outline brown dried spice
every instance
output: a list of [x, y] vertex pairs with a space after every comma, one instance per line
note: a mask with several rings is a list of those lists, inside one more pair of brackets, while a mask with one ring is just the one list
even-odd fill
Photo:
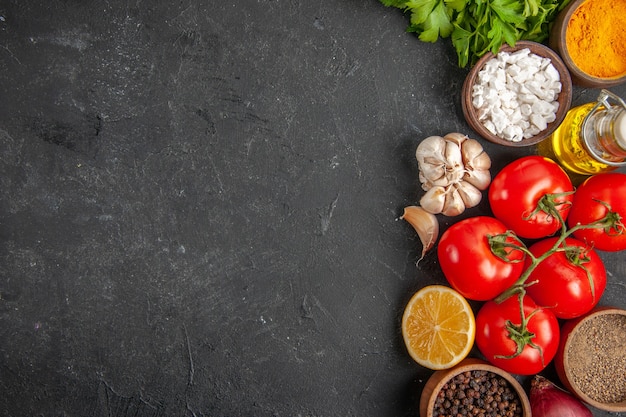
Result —
[[591, 398], [601, 403], [614, 403], [626, 400], [626, 316], [618, 314], [608, 314], [597, 316], [580, 324], [578, 335], [571, 340], [567, 353], [570, 358], [576, 358], [570, 361], [571, 367], [572, 382]]

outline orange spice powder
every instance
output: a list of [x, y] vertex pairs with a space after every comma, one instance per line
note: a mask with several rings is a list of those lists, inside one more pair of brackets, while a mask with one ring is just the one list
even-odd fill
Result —
[[626, 74], [626, 0], [587, 0], [578, 7], [572, 15], [567, 27], [566, 38], [566, 46], [571, 58], [579, 69], [590, 75], [601, 78], [607, 78], [619, 76]]

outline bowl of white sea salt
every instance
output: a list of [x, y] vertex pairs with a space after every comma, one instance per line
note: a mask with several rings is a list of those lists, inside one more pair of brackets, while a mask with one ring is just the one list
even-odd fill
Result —
[[560, 125], [571, 105], [572, 97], [572, 81], [569, 71], [557, 53], [543, 44], [529, 41], [518, 41], [514, 47], [507, 45], [502, 46], [497, 54], [489, 53], [483, 55], [471, 69], [464, 82], [461, 101], [463, 113], [468, 124], [482, 137], [492, 142], [507, 146], [520, 147], [534, 145], [546, 138]]

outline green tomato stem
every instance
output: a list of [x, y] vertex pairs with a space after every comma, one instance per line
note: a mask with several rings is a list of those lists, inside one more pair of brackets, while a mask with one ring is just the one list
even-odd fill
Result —
[[[558, 208], [564, 204], [572, 204], [568, 202], [558, 201], [558, 199], [571, 193], [545, 194], [539, 201], [536, 208], [525, 219], [529, 219], [536, 214], [542, 211], [556, 219], [560, 225], [560, 233], [551, 248], [539, 256], [533, 255], [515, 233], [510, 230], [502, 234], [487, 237], [492, 251], [495, 255], [508, 262], [521, 262], [510, 258], [511, 251], [520, 250], [530, 261], [528, 266], [510, 287], [494, 299], [495, 303], [500, 303], [512, 296], [517, 295], [520, 309], [520, 325], [515, 325], [511, 321], [507, 321], [506, 327], [509, 333], [509, 338], [516, 343], [516, 351], [513, 355], [503, 356], [496, 356], [502, 358], [512, 358], [518, 356], [527, 345], [539, 350], [543, 364], [543, 353], [541, 347], [535, 344], [532, 340], [536, 335], [528, 330], [528, 322], [538, 309], [526, 316], [523, 303], [527, 287], [536, 283], [536, 281], [528, 282], [528, 278], [541, 262], [557, 252], [564, 252], [571, 263], [584, 269], [587, 275], [593, 296], [595, 300], [595, 290], [591, 273], [582, 263], [590, 261], [587, 255], [590, 248], [585, 249], [574, 246], [568, 246], [564, 244], [565, 240], [579, 230], [588, 229], [603, 229], [605, 233], [614, 235], [623, 233], [625, 228], [619, 213], [613, 212], [607, 202], [597, 201], [607, 207], [607, 214], [602, 218], [588, 224], [577, 224], [568, 228]], [[524, 256], [520, 261], [525, 261]]]
[[[572, 251], [571, 247], [563, 244], [565, 240], [579, 230], [596, 228], [605, 230], [605, 232], [615, 230], [620, 232], [623, 231], [623, 225], [621, 217], [618, 213], [612, 211], [609, 205], [603, 202], [599, 202], [605, 205], [609, 211], [604, 217], [589, 224], [577, 224], [568, 229], [567, 225], [557, 207], [565, 203], [557, 201], [557, 199], [570, 193], [560, 193], [556, 194], [547, 194], [539, 200], [537, 207], [526, 219], [539, 212], [543, 211], [557, 220], [561, 226], [561, 232], [551, 248], [540, 256], [536, 257], [530, 252], [519, 238], [511, 230], [503, 234], [488, 237], [492, 251], [495, 255], [508, 262], [520, 262], [518, 261], [512, 261], [506, 257], [501, 256], [503, 247], [516, 249], [522, 251], [530, 259], [530, 263], [519, 278], [506, 290], [495, 299], [496, 303], [500, 303], [511, 296], [520, 292], [528, 283], [526, 282], [528, 278], [541, 262], [553, 254], [559, 251]], [[510, 243], [505, 240], [512, 237], [517, 243]], [[589, 271], [582, 265], [578, 265], [585, 269], [590, 281], [591, 277]], [[593, 285], [591, 285], [593, 292], [594, 290]]]
[[516, 351], [511, 355], [494, 355], [498, 358], [511, 359], [521, 354], [527, 345], [538, 350], [540, 354], [542, 365], [545, 365], [544, 362], [543, 352], [540, 346], [536, 345], [532, 340], [536, 335], [528, 330], [528, 323], [532, 316], [539, 310], [533, 310], [527, 317], [524, 311], [523, 300], [526, 291], [523, 288], [518, 294], [518, 299], [520, 311], [520, 316], [521, 320], [519, 325], [515, 325], [509, 319], [506, 324], [506, 328], [509, 332], [509, 338], [516, 343]]

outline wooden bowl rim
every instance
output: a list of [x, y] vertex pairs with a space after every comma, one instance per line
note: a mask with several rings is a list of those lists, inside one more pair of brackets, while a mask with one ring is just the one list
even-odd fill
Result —
[[555, 68], [559, 73], [562, 87], [558, 97], [559, 107], [554, 121], [548, 124], [547, 128], [534, 136], [517, 142], [509, 141], [491, 133], [478, 119], [472, 100], [471, 89], [478, 74], [487, 61], [495, 57], [492, 52], [488, 52], [479, 59], [467, 75], [463, 84], [463, 98], [461, 102], [466, 121], [480, 136], [494, 143], [512, 147], [523, 147], [533, 145], [542, 141], [552, 134], [564, 119], [571, 106], [572, 98], [572, 82], [569, 70], [557, 52], [543, 44], [531, 41], [517, 41], [514, 47], [504, 44], [498, 52], [513, 52], [527, 48], [534, 54], [544, 57], [550, 58]]
[[523, 417], [531, 417], [531, 410], [529, 398], [519, 381], [512, 375], [506, 371], [481, 359], [473, 358], [466, 358], [454, 367], [448, 369], [435, 371], [430, 377], [426, 383], [420, 397], [420, 417], [432, 417], [434, 405], [438, 393], [446, 382], [455, 376], [466, 371], [481, 370], [489, 371], [502, 377], [509, 383], [517, 394], [522, 405]]
[[612, 77], [601, 78], [589, 74], [580, 69], [572, 59], [567, 46], [566, 35], [568, 24], [571, 17], [580, 6], [588, 0], [573, 0], [561, 11], [555, 20], [552, 30], [551, 37], [550, 43], [554, 50], [559, 54], [572, 76], [573, 80], [584, 86], [599, 88], [615, 86], [626, 82], [626, 73]]
[[590, 397], [575, 384], [569, 363], [569, 356], [567, 353], [571, 344], [575, 337], [579, 335], [580, 326], [589, 321], [601, 316], [610, 315], [619, 315], [626, 316], [626, 310], [618, 308], [608, 307], [600, 307], [577, 320], [575, 324], [569, 333], [564, 343], [563, 358], [563, 369], [569, 386], [575, 395], [585, 402], [599, 409], [611, 412], [622, 412], [626, 411], [626, 399], [617, 403], [603, 403], [595, 400]]

